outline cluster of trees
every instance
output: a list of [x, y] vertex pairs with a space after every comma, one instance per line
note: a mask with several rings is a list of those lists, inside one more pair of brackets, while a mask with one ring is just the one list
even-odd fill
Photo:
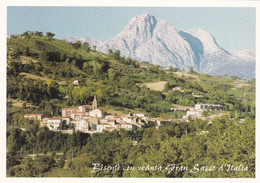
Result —
[[173, 104], [178, 104], [184, 106], [194, 106], [196, 103], [201, 101], [202, 100], [201, 98], [195, 99], [191, 93], [187, 94], [189, 93], [184, 93], [177, 90], [173, 91], [172, 91], [166, 94], [166, 96], [165, 100], [168, 102], [175, 103]]
[[[85, 145], [89, 135], [77, 132], [76, 132], [71, 135], [51, 131], [46, 127], [39, 127], [39, 124], [34, 121], [29, 121], [26, 127], [26, 131], [22, 131], [22, 130], [16, 127], [12, 127], [8, 129], [7, 134], [7, 167], [8, 169], [12, 167], [16, 168], [24, 166], [24, 158], [27, 158], [27, 154], [38, 153], [43, 153], [46, 155], [47, 152], [56, 152], [58, 151], [64, 153], [64, 155], [73, 148], [74, 152], [79, 151], [83, 145]], [[24, 175], [14, 175], [17, 176], [26, 176]], [[16, 167], [16, 165], [20, 165]]]
[[[43, 36], [43, 32], [37, 31], [27, 31], [23, 33], [22, 36], [25, 36], [27, 38], [31, 38], [33, 36], [42, 37]], [[46, 36], [49, 38], [53, 38], [55, 35], [55, 34], [50, 32], [46, 32]]]
[[9, 176], [22, 177], [41, 177], [43, 173], [47, 172], [51, 168], [55, 165], [55, 161], [53, 157], [40, 157], [35, 160], [32, 160], [32, 158], [28, 157], [21, 162], [21, 164], [15, 166], [10, 169], [8, 173], [11, 175]]
[[7, 83], [8, 98], [23, 100], [30, 102], [33, 104], [38, 104], [43, 100], [56, 99], [60, 98], [59, 85], [55, 81], [49, 80], [47, 83], [40, 80], [26, 79], [25, 79], [21, 77], [9, 77], [7, 81], [8, 85]]
[[[224, 117], [213, 120], [212, 124], [208, 125], [207, 121], [197, 120], [187, 123], [177, 124], [174, 123], [157, 130], [153, 128], [141, 129], [135, 133], [121, 131], [96, 135], [91, 137], [86, 145], [81, 149], [81, 154], [74, 159], [71, 167], [77, 172], [76, 176], [89, 176], [104, 177], [102, 176], [125, 177], [254, 177], [255, 167], [255, 154], [254, 133], [249, 133], [254, 131], [254, 120], [247, 120], [247, 123], [240, 125], [236, 122]], [[238, 166], [242, 164], [249, 167], [247, 171], [233, 171], [231, 172], [219, 171], [192, 173], [189, 171], [175, 171], [169, 172], [165, 170], [159, 171], [150, 170], [142, 171], [138, 170], [138, 166], [142, 167], [153, 166], [161, 166], [165, 167], [171, 164], [187, 166], [191, 169], [198, 163], [202, 166], [209, 166], [214, 165], [219, 168], [222, 164], [229, 163]], [[101, 171], [94, 173], [90, 173], [93, 168], [93, 162], [102, 164], [105, 166], [120, 165], [121, 169], [117, 171]], [[136, 167], [131, 172], [122, 168], [127, 166]], [[134, 146], [130, 140], [137, 140], [138, 144]], [[204, 134], [205, 129], [209, 132]]]
[[[19, 36], [27, 38], [37, 37], [41, 37], [43, 36], [43, 32], [39, 31], [26, 31], [24, 32], [20, 35], [10, 35], [10, 38], [15, 39], [13, 38], [18, 38]], [[53, 38], [55, 35], [55, 34], [50, 32], [46, 32], [46, 36], [49, 38]]]
[[90, 52], [91, 49], [90, 48], [89, 43], [85, 42], [83, 43], [80, 41], [76, 41], [75, 43], [71, 43], [71, 46], [72, 44], [73, 48], [78, 49], [82, 48], [80, 49], [87, 51], [85, 52]]
[[110, 49], [108, 50], [108, 54], [112, 59], [117, 60], [121, 59], [120, 58], [120, 50], [116, 50], [114, 53], [112, 49]]
[[[7, 158], [9, 174], [12, 176], [44, 176], [44, 172], [49, 170], [53, 166], [62, 167], [66, 158], [69, 162], [70, 173], [71, 171], [75, 177], [212, 177], [255, 177], [255, 120], [247, 118], [245, 123], [241, 124], [236, 120], [225, 117], [220, 117], [213, 120], [210, 124], [206, 121], [198, 119], [192, 119], [188, 122], [179, 124], [175, 123], [162, 127], [158, 130], [153, 127], [139, 129], [133, 132], [124, 130], [94, 134], [91, 136], [85, 135], [78, 132], [68, 135], [49, 131], [44, 128], [31, 127], [33, 130], [23, 132], [17, 129], [12, 129], [8, 134], [8, 153]], [[64, 152], [62, 159], [63, 163], [60, 161], [45, 157], [38, 157], [34, 160], [28, 158], [21, 160], [21, 152], [26, 150], [34, 150], [42, 153], [45, 150], [52, 151], [54, 150]], [[244, 167], [248, 167], [248, 171], [225, 171], [227, 168], [222, 171], [200, 171], [196, 173], [189, 172], [197, 163], [198, 167], [207, 166], [215, 166], [218, 170], [222, 165], [231, 164], [238, 167], [241, 163]], [[103, 170], [92, 174], [94, 163], [99, 163], [105, 166], [110, 166], [119, 165], [120, 169], [114, 170]], [[187, 171], [170, 171], [165, 169], [168, 165], [172, 165], [189, 167]], [[162, 166], [162, 171], [157, 171], [150, 169], [143, 171], [137, 168], [148, 166]], [[128, 166], [136, 168], [132, 169], [123, 168]], [[137, 144], [132, 143], [137, 140]], [[58, 170], [56, 167], [53, 171]], [[60, 173], [59, 176], [64, 176]]]

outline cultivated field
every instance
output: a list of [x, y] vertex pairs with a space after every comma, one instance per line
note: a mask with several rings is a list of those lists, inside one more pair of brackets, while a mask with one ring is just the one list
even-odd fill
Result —
[[164, 89], [164, 85], [165, 85], [167, 81], [158, 81], [160, 82], [147, 83], [139, 84], [139, 86], [143, 86], [144, 85], [151, 89], [151, 90], [162, 91]]

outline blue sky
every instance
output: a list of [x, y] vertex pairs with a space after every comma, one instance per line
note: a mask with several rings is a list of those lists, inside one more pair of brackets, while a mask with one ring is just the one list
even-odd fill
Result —
[[7, 34], [19, 34], [27, 30], [47, 32], [49, 31], [56, 34], [55, 38], [76, 37], [88, 37], [105, 40], [115, 37], [118, 33], [122, 31], [127, 24], [134, 16], [146, 13], [150, 13], [156, 17], [164, 20], [174, 26], [179, 31], [184, 31], [193, 28], [201, 28], [213, 35], [216, 39], [219, 45], [230, 51], [234, 50], [251, 49], [255, 49], [255, 8], [213, 8], [169, 7], [151, 7], [147, 8], [143, 7], [26, 7], [20, 6], [22, 7], [7, 7]]

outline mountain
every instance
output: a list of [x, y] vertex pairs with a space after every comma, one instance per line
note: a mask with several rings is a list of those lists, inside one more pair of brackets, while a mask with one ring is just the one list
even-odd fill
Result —
[[159, 65], [164, 67], [168, 67], [170, 66], [185, 70], [189, 70], [192, 66], [195, 71], [215, 75], [234, 75], [249, 79], [255, 78], [255, 57], [253, 53], [249, 51], [248, 52], [244, 51], [244, 52], [239, 51], [229, 52], [217, 44], [217, 42], [213, 36], [207, 32], [199, 28], [186, 31], [182, 31], [178, 32], [172, 25], [160, 19], [155, 18], [152, 14], [142, 14], [131, 19], [122, 32], [120, 32], [117, 36], [110, 40], [96, 40], [89, 38], [65, 38], [64, 40], [71, 42], [75, 42], [79, 40], [83, 42], [88, 42], [91, 46], [96, 45], [98, 51], [107, 53], [109, 49], [116, 50], [120, 50], [122, 56], [129, 57], [141, 61], [147, 61], [155, 65]]

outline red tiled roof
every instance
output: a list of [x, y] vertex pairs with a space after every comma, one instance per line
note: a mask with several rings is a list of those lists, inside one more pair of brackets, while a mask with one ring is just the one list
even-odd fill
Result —
[[124, 125], [134, 125], [130, 123], [124, 123], [126, 124], [121, 124]]
[[53, 117], [51, 118], [47, 119], [50, 120], [62, 119], [62, 117]]
[[98, 124], [101, 125], [111, 125], [107, 123], [101, 123], [103, 124]]

